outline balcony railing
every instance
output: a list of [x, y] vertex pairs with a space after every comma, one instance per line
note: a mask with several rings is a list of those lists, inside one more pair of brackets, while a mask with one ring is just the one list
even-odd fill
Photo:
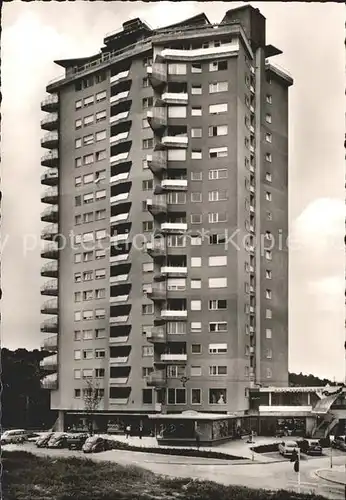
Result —
[[187, 310], [174, 310], [162, 309], [160, 315], [162, 319], [171, 319], [175, 318], [182, 319], [186, 319], [187, 317]]
[[129, 111], [125, 111], [117, 114], [110, 117], [110, 124], [113, 124], [119, 122], [119, 121], [127, 119], [129, 115]]
[[110, 337], [109, 339], [109, 343], [112, 344], [120, 344], [127, 343], [129, 338], [129, 336], [119, 336], [117, 337]]
[[51, 240], [55, 238], [58, 234], [59, 231], [58, 224], [49, 224], [43, 228], [41, 234], [41, 239], [46, 240]]
[[52, 167], [57, 166], [58, 164], [59, 157], [58, 156], [58, 152], [55, 148], [55, 150], [50, 151], [41, 157], [41, 163], [43, 166]]
[[167, 291], [165, 286], [161, 286], [157, 284], [155, 285], [151, 285], [147, 288], [146, 293], [149, 298], [154, 301], [161, 301], [166, 300], [167, 295]]
[[130, 294], [123, 294], [125, 295], [121, 295], [111, 296], [109, 300], [111, 304], [126, 302], [128, 301], [129, 295]]
[[56, 335], [52, 335], [52, 336], [45, 338], [42, 343], [41, 346], [44, 350], [51, 351], [56, 351], [58, 346], [58, 336]]
[[110, 261], [111, 265], [113, 262], [114, 264], [117, 263], [127, 261], [129, 257], [129, 253], [125, 253], [127, 254], [122, 254], [110, 257]]
[[183, 233], [187, 231], [187, 223], [176, 222], [165, 222], [161, 224], [161, 231], [167, 233], [173, 233], [171, 234], [178, 233]]
[[110, 385], [122, 385], [127, 384], [129, 377], [113, 377], [109, 379]]
[[147, 205], [147, 209], [154, 217], [156, 216], [163, 215], [167, 213], [167, 202], [165, 194], [164, 196], [155, 196], [151, 199], [147, 199], [146, 203]]
[[147, 161], [148, 167], [152, 172], [155, 175], [162, 175], [163, 172], [166, 171], [167, 167], [167, 156], [165, 152], [156, 151], [151, 155], [147, 155]]
[[117, 195], [111, 197], [110, 200], [111, 205], [114, 204], [119, 203], [117, 202], [123, 201], [128, 199], [130, 193], [128, 192], [123, 192], [125, 193], [120, 193]]
[[187, 274], [187, 267], [183, 266], [172, 266], [168, 265], [166, 266], [162, 266], [160, 272], [164, 275], [184, 276], [188, 275]]
[[120, 153], [111, 157], [110, 159], [110, 163], [113, 164], [115, 164], [119, 162], [127, 160], [127, 159], [129, 155], [129, 151], [125, 151], [125, 152]]
[[50, 169], [41, 175], [41, 184], [52, 185], [57, 185], [58, 183], [59, 174], [57, 168], [52, 168]]
[[58, 322], [56, 318], [51, 318], [42, 322], [40, 328], [42, 332], [58, 332]]
[[56, 390], [58, 387], [58, 377], [57, 373], [53, 373], [53, 374], [48, 375], [41, 380], [41, 388], [49, 390]]
[[129, 75], [129, 70], [125, 71], [122, 71], [118, 73], [115, 75], [111, 76], [110, 81], [111, 84], [113, 84], [117, 83], [122, 80], [126, 79]]
[[50, 277], [54, 278], [58, 276], [58, 264], [55, 260], [54, 262], [50, 262], [43, 265], [41, 269], [41, 276]]
[[161, 99], [165, 104], [169, 105], [174, 104], [183, 105], [187, 105], [188, 103], [188, 95], [189, 94], [180, 92], [179, 94], [178, 92], [172, 93], [166, 92], [162, 94]]
[[129, 176], [129, 172], [125, 172], [112, 176], [110, 179], [110, 183], [113, 184], [120, 183], [127, 180]]
[[110, 363], [113, 364], [124, 364], [128, 362], [129, 356], [118, 356], [116, 357], [110, 357]]
[[188, 146], [188, 137], [184, 135], [179, 135], [173, 136], [165, 135], [167, 136], [163, 136], [161, 140], [161, 144], [166, 147], [173, 148], [187, 148]]
[[49, 112], [54, 111], [58, 109], [59, 101], [58, 94], [52, 94], [48, 96], [41, 102], [41, 110], [44, 111]]
[[187, 360], [187, 354], [183, 353], [178, 354], [164, 353], [166, 354], [161, 354], [160, 359], [164, 362], [186, 362]]
[[154, 131], [157, 130], [161, 130], [161, 129], [166, 127], [167, 125], [167, 112], [166, 108], [162, 107], [154, 107], [149, 111], [147, 113], [147, 119], [150, 126]]
[[54, 279], [48, 281], [41, 286], [41, 294], [44, 295], [57, 295], [58, 293], [58, 280]]
[[56, 129], [58, 126], [59, 120], [58, 113], [50, 113], [41, 120], [41, 128], [45, 130], [51, 130], [49, 131]]
[[186, 61], [196, 59], [207, 58], [205, 59], [216, 57], [225, 56], [231, 55], [239, 51], [239, 42], [237, 38], [233, 42], [221, 45], [217, 47], [213, 47], [194, 49], [187, 50], [173, 49], [165, 49], [161, 51], [160, 56], [164, 58], [169, 60], [173, 60]]
[[129, 233], [124, 233], [122, 234], [117, 234], [111, 237], [110, 239], [111, 243], [116, 244], [120, 243], [121, 242], [126, 242], [129, 238]]
[[161, 327], [153, 327], [153, 329], [152, 330], [147, 332], [146, 334], [146, 338], [148, 342], [153, 343], [157, 343], [161, 344], [166, 343], [166, 338], [165, 329]]
[[110, 324], [114, 324], [125, 323], [128, 321], [129, 316], [128, 315], [124, 315], [122, 316], [116, 316], [110, 317], [110, 321], [109, 319]]
[[59, 132], [55, 131], [44, 135], [44, 136], [41, 140], [41, 146], [49, 149], [57, 147], [59, 138], [58, 133]]
[[114, 104], [128, 98], [130, 92], [128, 89], [127, 91], [123, 91], [116, 94], [110, 97], [110, 103], [113, 104]]
[[161, 181], [161, 185], [162, 189], [166, 190], [179, 191], [186, 191], [188, 186], [188, 182], [187, 179], [164, 179]]
[[110, 140], [110, 144], [113, 145], [127, 139], [129, 135], [129, 131], [125, 131], [127, 132], [122, 132], [118, 134], [111, 137]]
[[58, 259], [59, 249], [57, 243], [53, 242], [49, 244], [44, 246], [44, 247], [41, 251], [41, 256], [44, 258], [54, 259]]
[[167, 80], [167, 64], [159, 63], [153, 63], [152, 66], [148, 66], [147, 68], [147, 72], [149, 79], [150, 82], [154, 89], [155, 88], [159, 88], [166, 84]]
[[54, 187], [44, 190], [42, 194], [41, 195], [41, 201], [44, 203], [56, 204], [58, 200], [58, 188], [59, 187], [55, 186]]
[[122, 282], [126, 282], [128, 280], [129, 276], [129, 274], [118, 274], [120, 275], [112, 276], [110, 278], [110, 284], [120, 283]]
[[57, 356], [55, 353], [54, 355], [45, 357], [40, 363], [40, 367], [45, 370], [50, 371], [54, 371], [57, 369], [58, 363]]
[[127, 405], [128, 401], [129, 398], [109, 398], [109, 402], [112, 406], [112, 404], [121, 405]]
[[146, 380], [147, 384], [147, 386], [152, 387], [163, 387], [165, 386], [167, 382], [165, 374], [163, 370], [159, 371], [155, 371], [150, 374], [149, 375]]
[[128, 220], [129, 215], [128, 211], [127, 213], [123, 213], [115, 215], [110, 218], [110, 223], [113, 224], [120, 222], [123, 222]]
[[164, 241], [161, 239], [154, 239], [154, 241], [146, 243], [144, 248], [145, 250], [150, 256], [154, 258], [159, 257], [164, 257], [166, 254], [166, 247]]

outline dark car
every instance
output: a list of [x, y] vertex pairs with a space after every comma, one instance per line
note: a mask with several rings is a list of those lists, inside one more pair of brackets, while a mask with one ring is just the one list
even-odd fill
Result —
[[82, 447], [83, 452], [86, 453], [91, 453], [102, 452], [107, 450], [110, 449], [110, 445], [108, 441], [101, 437], [97, 436], [90, 436], [85, 442]]
[[332, 442], [331, 444], [333, 448], [340, 449], [338, 450], [346, 451], [346, 436], [342, 435], [340, 436], [336, 436]]
[[300, 443], [300, 448], [303, 453], [310, 455], [314, 455], [321, 456], [322, 454], [322, 447], [318, 439], [305, 439]]
[[53, 434], [50, 438], [47, 445], [48, 448], [66, 448], [67, 444], [67, 439], [69, 436], [67, 433], [59, 432], [55, 433], [53, 433]]
[[42, 448], [47, 447], [49, 441], [52, 436], [53, 436], [54, 432], [49, 432], [42, 434], [36, 441], [36, 443], [35, 443], [37, 447]]
[[86, 440], [88, 439], [89, 435], [86, 433], [81, 433], [77, 434], [70, 434], [67, 439], [67, 448], [71, 450], [81, 450]]

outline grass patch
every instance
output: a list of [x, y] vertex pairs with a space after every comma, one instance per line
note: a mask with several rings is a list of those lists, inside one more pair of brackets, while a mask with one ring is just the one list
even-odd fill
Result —
[[109, 440], [108, 443], [111, 449], [140, 452], [179, 456], [189, 457], [210, 458], [225, 460], [242, 460], [245, 458], [220, 452], [213, 451], [199, 450], [195, 448], [170, 448], [148, 447], [139, 447], [126, 443], [119, 441], [114, 440]]
[[104, 462], [96, 463], [88, 459], [81, 458], [55, 459], [40, 457], [24, 451], [12, 452], [4, 451], [2, 455], [3, 461], [3, 475], [2, 480], [3, 500], [133, 500], [311, 500], [325, 500], [324, 497], [312, 495], [292, 493], [284, 490], [273, 492], [266, 490], [255, 490], [243, 487], [229, 486], [223, 486], [213, 482], [184, 479], [169, 478], [154, 474], [138, 467], [121, 465]]

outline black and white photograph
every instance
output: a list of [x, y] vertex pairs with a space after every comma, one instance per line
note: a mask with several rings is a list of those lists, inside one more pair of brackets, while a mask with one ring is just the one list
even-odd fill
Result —
[[345, 173], [345, 5], [337, 2], [39, 1], [15, 1], [2, 4], [1, 61], [1, 181], [0, 186], [1, 250], [1, 498], [5, 500], [346, 500]]

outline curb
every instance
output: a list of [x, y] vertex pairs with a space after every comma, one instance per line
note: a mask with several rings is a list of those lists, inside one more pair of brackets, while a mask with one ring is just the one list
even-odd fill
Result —
[[320, 474], [321, 472], [322, 471], [326, 469], [320, 469], [315, 471], [315, 475], [321, 479], [322, 479], [328, 482], [335, 484], [341, 485], [346, 487], [346, 481], [344, 482], [339, 481], [334, 479], [331, 479], [327, 478]]

